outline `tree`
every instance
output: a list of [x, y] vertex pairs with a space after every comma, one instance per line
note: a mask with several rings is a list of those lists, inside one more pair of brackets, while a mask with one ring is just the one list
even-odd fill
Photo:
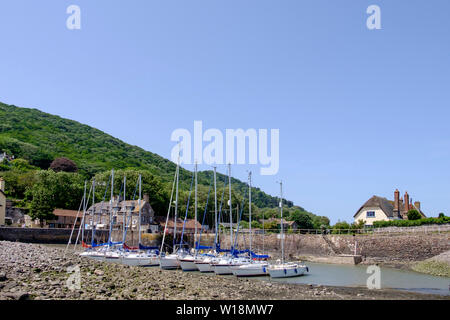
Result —
[[297, 224], [299, 229], [313, 229], [314, 227], [313, 222], [309, 215], [308, 215], [305, 213], [301, 213], [297, 219], [295, 220]]
[[78, 170], [77, 165], [71, 160], [67, 158], [63, 157], [55, 159], [51, 164], [49, 168], [56, 172], [62, 172], [60, 171], [67, 172], [77, 172]]
[[313, 229], [314, 225], [313, 220], [309, 214], [304, 211], [297, 209], [290, 213], [289, 218], [291, 221], [295, 221], [297, 224], [299, 229]]
[[261, 223], [257, 222], [259, 221], [253, 220], [251, 224], [252, 228], [257, 229], [262, 228], [262, 227]]
[[332, 229], [339, 229], [343, 230], [352, 228], [351, 227], [350, 224], [345, 221], [342, 221], [342, 222], [338, 220], [338, 221], [333, 227], [332, 225]]
[[47, 170], [51, 164], [53, 160], [53, 157], [49, 154], [41, 150], [39, 150], [39, 151], [29, 156], [30, 158], [30, 163], [34, 166], [36, 166], [42, 169]]
[[14, 169], [15, 169], [19, 171], [26, 171], [38, 169], [39, 168], [33, 167], [35, 166], [30, 165], [28, 161], [24, 159], [19, 159], [21, 158], [10, 161], [10, 164], [13, 170]]
[[32, 194], [33, 198], [30, 204], [30, 217], [33, 219], [39, 219], [41, 228], [43, 227], [44, 220], [54, 219], [54, 215], [53, 213], [55, 206], [54, 196], [50, 190], [42, 186], [38, 186], [32, 189]]
[[416, 210], [414, 209], [410, 210], [409, 210], [407, 214], [408, 220], [418, 220], [422, 218], [421, 214]]
[[314, 228], [317, 229], [326, 228], [330, 226], [330, 221], [328, 217], [324, 216], [314, 216], [313, 219]]
[[439, 212], [438, 218], [444, 218], [445, 216], [445, 214], [441, 212], [440, 214]]
[[352, 229], [356, 230], [360, 229], [364, 229], [365, 225], [365, 220], [358, 220], [358, 222], [356, 222], [352, 223], [351, 228]]

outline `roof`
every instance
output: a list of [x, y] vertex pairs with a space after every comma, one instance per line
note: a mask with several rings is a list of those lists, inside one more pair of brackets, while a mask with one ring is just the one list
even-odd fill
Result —
[[376, 196], [374, 195], [359, 208], [355, 214], [354, 217], [364, 208], [367, 207], [378, 207], [385, 213], [387, 217], [392, 218], [394, 218], [394, 207], [391, 201], [383, 197]]
[[[196, 223], [195, 219], [186, 219], [185, 229], [195, 229], [195, 225], [197, 224], [197, 228], [201, 230], [201, 224], [197, 221]], [[166, 222], [166, 217], [159, 216], [155, 216], [157, 217], [154, 217], [154, 221], [158, 223], [162, 226], [164, 227]], [[181, 228], [183, 227], [184, 219], [178, 218], [176, 224], [177, 228]], [[169, 218], [167, 225], [168, 228], [174, 228], [174, 223], [173, 218], [171, 219]]]
[[[275, 221], [279, 224], [281, 224], [281, 219], [279, 218], [271, 218], [266, 220], [266, 221], [269, 222]], [[285, 219], [283, 219], [283, 224], [287, 224], [287, 225], [291, 226], [295, 223], [297, 222], [295, 221], [289, 221]], [[261, 219], [260, 221], [262, 221]]]
[[[117, 206], [120, 208], [118, 212], [122, 213], [125, 212], [129, 212], [129, 209], [127, 209], [127, 205], [128, 206], [134, 207], [133, 212], [134, 213], [138, 213], [139, 211], [139, 200], [126, 200], [118, 203], [115, 200], [112, 205], [113, 208]], [[96, 213], [99, 213], [101, 209], [104, 210], [109, 211], [110, 209], [110, 204], [109, 200], [104, 202], [100, 202], [93, 205], [88, 209], [88, 213], [90, 213], [92, 209], [92, 207], [96, 207], [95, 208]], [[151, 206], [147, 201], [141, 200], [141, 206], [143, 209], [146, 205], [150, 206], [150, 211], [154, 211], [153, 210]]]
[[60, 209], [54, 209], [53, 214], [57, 216], [75, 217], [78, 216], [76, 215], [82, 216], [82, 213], [78, 214], [78, 211], [74, 210]]

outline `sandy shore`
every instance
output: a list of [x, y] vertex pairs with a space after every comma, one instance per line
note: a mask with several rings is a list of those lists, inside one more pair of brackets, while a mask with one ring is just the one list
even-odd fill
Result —
[[[93, 261], [70, 252], [63, 258], [63, 248], [56, 248], [40, 245], [0, 241], [0, 300], [17, 299], [96, 299], [107, 300], [138, 299], [213, 300], [288, 299], [294, 300], [327, 299], [450, 299], [446, 297], [393, 290], [370, 290], [362, 288], [339, 287], [308, 285], [284, 284], [231, 277], [227, 277], [196, 273], [184, 273], [180, 271], [167, 271], [156, 268], [140, 268]], [[69, 289], [67, 283], [72, 274], [67, 271], [73, 266], [78, 266], [80, 271], [80, 288]]]

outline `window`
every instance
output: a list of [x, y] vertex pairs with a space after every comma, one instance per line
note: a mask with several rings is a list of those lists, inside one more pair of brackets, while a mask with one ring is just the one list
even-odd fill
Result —
[[366, 213], [366, 217], [369, 218], [374, 218], [375, 216], [375, 212], [373, 211], [367, 211]]

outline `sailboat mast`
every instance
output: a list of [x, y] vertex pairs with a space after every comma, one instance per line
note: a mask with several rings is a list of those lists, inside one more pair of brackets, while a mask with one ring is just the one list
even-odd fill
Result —
[[85, 180], [84, 192], [83, 215], [82, 222], [81, 220], [80, 227], [82, 228], [81, 239], [82, 243], [84, 240], [84, 232], [85, 230], [84, 225], [84, 221], [86, 212], [87, 200], [86, 195], [87, 181]]
[[111, 188], [110, 205], [110, 209], [109, 228], [109, 237], [108, 246], [111, 246], [112, 233], [113, 215], [113, 200], [114, 194], [113, 196], [114, 189], [113, 191], [114, 183], [114, 169], [112, 169], [111, 174], [112, 175], [111, 180]]
[[282, 203], [283, 195], [282, 185], [282, 181], [280, 181], [280, 201], [279, 203], [281, 215], [281, 238], [282, 256], [282, 262], [283, 264], [285, 260], [284, 257], [284, 236], [283, 217], [283, 207]]
[[215, 208], [214, 212], [215, 230], [215, 245], [217, 245], [218, 229], [218, 224], [217, 205], [217, 195], [216, 176], [216, 167], [214, 167], [214, 198]]
[[179, 165], [177, 166], [176, 183], [176, 187], [175, 206], [174, 223], [173, 246], [173, 251], [175, 254], [175, 247], [177, 231], [177, 219], [178, 201], [178, 196], [179, 178]]
[[92, 222], [91, 226], [92, 230], [91, 239], [91, 243], [95, 242], [94, 241], [94, 227], [95, 211], [95, 176], [93, 179], [93, 189], [92, 206]]
[[250, 240], [250, 255], [252, 255], [252, 216], [251, 199], [251, 177], [252, 173], [250, 170], [249, 175], [249, 222]]
[[229, 189], [229, 199], [230, 217], [230, 249], [233, 242], [233, 231], [232, 224], [233, 226], [232, 208], [232, 203], [231, 184], [231, 165], [229, 162], [228, 167], [228, 171]]
[[[165, 237], [167, 229], [167, 227], [169, 219], [170, 212], [172, 205], [173, 196], [175, 187], [177, 173], [177, 169], [176, 169], [172, 185], [172, 187], [169, 204], [166, 220], [164, 229], [163, 238], [161, 244], [160, 255], [159, 255], [161, 258], [161, 254], [162, 256], [165, 241]], [[177, 166], [178, 168], [178, 165]]]
[[195, 213], [195, 226], [194, 243], [194, 248], [198, 247], [197, 246], [197, 236], [198, 230], [197, 225], [198, 221], [197, 210], [197, 161], [195, 164], [195, 209], [194, 207]]
[[[122, 239], [123, 244], [124, 244], [126, 239], [125, 238], [125, 234], [126, 216], [126, 182], [126, 177], [124, 174], [124, 186], [123, 201], [125, 205], [125, 209], [123, 213], [123, 234]], [[119, 200], [120, 202], [120, 199]]]
[[142, 211], [141, 207], [142, 189], [142, 178], [140, 173], [139, 176], [139, 197], [138, 201], [139, 213], [138, 233], [138, 245], [141, 244], [141, 219]]

